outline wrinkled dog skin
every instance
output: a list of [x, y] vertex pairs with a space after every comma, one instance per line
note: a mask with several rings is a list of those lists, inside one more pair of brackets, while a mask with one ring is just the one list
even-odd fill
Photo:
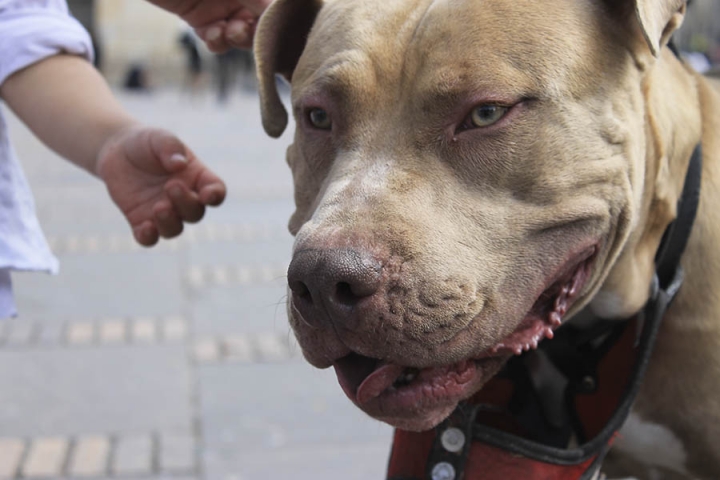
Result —
[[255, 43], [264, 125], [269, 135], [280, 136], [289, 121], [275, 87], [275, 73], [290, 79], [296, 132], [286, 158], [294, 174], [296, 207], [289, 229], [297, 236], [288, 276], [290, 321], [307, 361], [319, 368], [335, 367], [342, 390], [367, 414], [401, 428], [418, 431], [436, 426], [463, 400], [474, 394], [511, 356], [533, 348], [581, 310], [606, 318], [628, 318], [647, 301], [655, 254], [666, 226], [673, 220], [690, 155], [701, 138], [704, 146], [704, 187], [697, 221], [683, 262], [688, 279], [666, 318], [648, 375], [632, 415], [634, 428], [620, 441], [607, 467], [619, 475], [673, 475], [666, 478], [720, 478], [720, 411], [717, 375], [720, 371], [720, 280], [718, 185], [719, 91], [683, 65], [664, 47], [686, 12], [683, 0], [559, 0], [551, 2], [524, 0], [277, 0], [262, 18]]

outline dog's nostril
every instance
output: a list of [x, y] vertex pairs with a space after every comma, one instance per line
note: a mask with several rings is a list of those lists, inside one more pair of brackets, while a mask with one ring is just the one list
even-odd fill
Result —
[[363, 297], [354, 294], [352, 288], [350, 284], [346, 282], [339, 282], [336, 287], [335, 295], [335, 299], [340, 303], [345, 305], [352, 306], [356, 304], [358, 300]]
[[309, 289], [306, 284], [300, 281], [289, 282], [289, 287], [295, 295], [301, 299], [310, 303], [313, 302], [311, 294]]
[[335, 322], [347, 324], [355, 318], [354, 313], [362, 300], [373, 296], [382, 286], [382, 265], [373, 255], [367, 252], [350, 249], [328, 249], [312, 250], [308, 249], [296, 252], [288, 270], [288, 284], [293, 293], [296, 306], [308, 322], [319, 324], [325, 318]]

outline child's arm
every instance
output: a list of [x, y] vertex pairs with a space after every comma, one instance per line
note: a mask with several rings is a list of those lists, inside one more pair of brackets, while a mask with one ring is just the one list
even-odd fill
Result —
[[169, 238], [181, 234], [183, 223], [201, 220], [206, 205], [218, 205], [223, 201], [226, 190], [222, 181], [205, 167], [176, 137], [164, 131], [140, 126], [117, 102], [100, 74], [84, 59], [68, 55], [57, 55], [34, 64], [10, 76], [0, 87], [0, 96], [43, 142], [61, 155], [105, 181], [111, 197], [128, 219], [138, 242], [144, 245], [151, 245], [157, 242], [159, 236]]
[[10, 76], [0, 87], [0, 95], [24, 123], [47, 145], [62, 156], [91, 173], [97, 175], [96, 165], [98, 153], [107, 140], [119, 130], [137, 124], [116, 101], [105, 81], [89, 62], [82, 58], [69, 55], [57, 55], [32, 65]]

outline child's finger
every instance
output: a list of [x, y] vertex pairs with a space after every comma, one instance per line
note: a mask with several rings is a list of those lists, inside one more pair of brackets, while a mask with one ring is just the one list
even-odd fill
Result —
[[172, 238], [181, 234], [183, 230], [183, 223], [182, 221], [169, 202], [159, 202], [153, 209], [153, 215], [156, 227], [160, 236], [164, 238]]
[[135, 128], [123, 138], [123, 153], [128, 162], [140, 171], [156, 175], [164, 175], [168, 173], [176, 173], [185, 169], [188, 165], [191, 154], [182, 142], [174, 135], [162, 129], [148, 128]]
[[205, 168], [196, 180], [193, 189], [194, 191], [198, 192], [200, 200], [203, 204], [213, 206], [219, 205], [224, 201], [226, 194], [226, 187], [224, 182], [210, 170]]
[[169, 173], [176, 173], [186, 168], [189, 162], [189, 153], [183, 143], [174, 135], [163, 130], [154, 130], [151, 139], [151, 145], [153, 152], [160, 161], [165, 171]]
[[140, 225], [133, 228], [133, 233], [134, 237], [138, 243], [144, 246], [149, 247], [154, 245], [158, 242], [159, 238], [159, 234], [157, 230], [152, 221], [147, 220]]
[[226, 186], [222, 182], [218, 183], [210, 184], [200, 189], [199, 196], [200, 201], [205, 205], [213, 206], [217, 206], [221, 204], [224, 200], [226, 195]]
[[200, 201], [198, 194], [189, 190], [185, 185], [179, 182], [169, 184], [165, 189], [171, 201], [174, 208], [182, 220], [189, 223], [199, 222], [203, 218], [205, 211], [205, 207]]

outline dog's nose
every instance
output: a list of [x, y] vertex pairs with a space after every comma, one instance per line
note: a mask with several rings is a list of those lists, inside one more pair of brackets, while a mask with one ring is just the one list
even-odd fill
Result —
[[332, 321], [347, 327], [354, 308], [363, 298], [369, 297], [379, 290], [381, 283], [382, 264], [370, 254], [352, 249], [301, 250], [295, 254], [288, 271], [288, 281], [293, 297], [293, 303], [306, 322], [312, 325], [318, 325], [327, 314]]

